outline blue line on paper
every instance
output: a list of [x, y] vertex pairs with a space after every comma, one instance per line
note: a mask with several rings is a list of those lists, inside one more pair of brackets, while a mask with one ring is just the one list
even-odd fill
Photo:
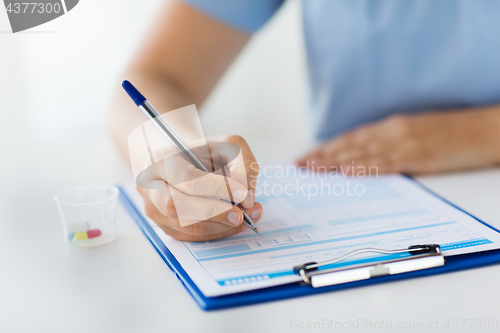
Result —
[[[294, 275], [293, 268], [292, 269], [254, 275], [243, 276], [218, 280], [217, 283], [222, 286], [259, 281], [266, 277], [266, 279]], [[349, 265], [355, 265], [375, 262], [380, 261], [392, 260], [406, 257], [410, 255], [409, 253], [400, 253], [398, 254], [384, 255], [355, 260], [347, 260], [343, 262], [324, 266], [318, 269], [319, 270], [348, 266]], [[488, 244], [493, 242], [485, 238], [472, 241], [443, 244], [440, 249], [443, 251]]]
[[211, 260], [223, 259], [228, 258], [241, 256], [262, 253], [295, 248], [305, 246], [315, 245], [348, 240], [375, 236], [379, 235], [388, 234], [407, 231], [427, 228], [457, 223], [454, 221], [448, 221], [450, 222], [445, 222], [428, 225], [397, 229], [360, 235], [331, 239], [319, 241], [315, 241], [297, 244], [266, 249], [254, 250], [246, 252], [240, 253], [221, 255], [208, 258], [198, 258], [199, 262]]
[[[313, 226], [309, 224], [307, 225], [301, 225], [282, 229], [270, 231], [266, 231], [262, 232], [261, 233], [262, 236], [266, 236], [279, 233], [284, 233], [290, 231], [303, 230], [307, 229], [311, 229], [314, 227]], [[252, 235], [242, 235], [232, 236], [230, 237], [217, 240], [210, 241], [210, 244], [218, 243], [236, 240], [241, 239], [255, 238], [256, 237], [260, 239], [263, 237], [257, 235], [254, 233], [250, 234]]]
[[222, 255], [230, 253], [240, 252], [252, 250], [251, 249], [247, 244], [238, 244], [236, 245], [216, 248], [204, 250], [194, 251], [195, 255], [200, 258], [204, 257], [208, 257], [218, 255]]
[[422, 210], [407, 211], [390, 213], [374, 215], [359, 217], [332, 220], [328, 222], [331, 226], [342, 224], [350, 223], [367, 221], [381, 219], [411, 215], [423, 215], [429, 213], [429, 211], [421, 209]]

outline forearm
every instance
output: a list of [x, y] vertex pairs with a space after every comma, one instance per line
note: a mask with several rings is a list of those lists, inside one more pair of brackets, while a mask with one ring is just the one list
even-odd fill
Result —
[[[185, 106], [197, 103], [194, 98], [191, 97], [170, 79], [165, 76], [156, 75], [145, 71], [133, 70], [129, 70], [124, 74], [123, 78], [131, 81], [139, 90], [145, 94], [160, 114]], [[117, 146], [121, 154], [128, 159], [128, 137], [135, 128], [146, 121], [145, 117], [137, 108], [125, 92], [121, 87], [115, 91], [108, 110], [107, 119], [107, 126], [113, 140]]]
[[[132, 82], [139, 90], [145, 94], [160, 114], [192, 104], [200, 105], [210, 93], [222, 75], [249, 39], [249, 35], [224, 24], [180, 1], [170, 1], [159, 11], [158, 18], [123, 78]], [[115, 92], [110, 105], [108, 115], [108, 127], [113, 139], [124, 156], [128, 155], [127, 144], [129, 133], [147, 119], [137, 109], [124, 91], [120, 88]]]

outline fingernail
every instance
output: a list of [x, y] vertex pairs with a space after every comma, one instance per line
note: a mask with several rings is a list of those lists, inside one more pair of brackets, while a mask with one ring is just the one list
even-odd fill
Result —
[[251, 215], [252, 219], [255, 219], [256, 220], [260, 218], [262, 214], [262, 210], [261, 209], [257, 209], [253, 211]]
[[235, 225], [239, 223], [240, 218], [240, 214], [236, 212], [229, 212], [227, 216], [229, 222]]
[[233, 200], [238, 203], [242, 202], [245, 198], [247, 194], [242, 190], [238, 189], [234, 191], [233, 192]]

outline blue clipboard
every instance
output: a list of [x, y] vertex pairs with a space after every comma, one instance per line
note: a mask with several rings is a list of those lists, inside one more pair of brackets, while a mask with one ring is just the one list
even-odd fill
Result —
[[[145, 234], [166, 264], [173, 272], [203, 310], [213, 310], [247, 305], [321, 293], [379, 283], [397, 280], [444, 273], [465, 269], [478, 267], [500, 262], [500, 250], [493, 250], [447, 257], [444, 266], [415, 271], [406, 273], [376, 277], [364, 280], [317, 288], [299, 283], [293, 283], [251, 291], [216, 297], [205, 297], [192, 280], [174, 256], [155, 233], [127, 195], [123, 188], [119, 186], [120, 194], [119, 199], [125, 209]], [[419, 186], [448, 204], [465, 213], [495, 231], [500, 233], [500, 231], [475, 217], [438, 195], [415, 180]]]

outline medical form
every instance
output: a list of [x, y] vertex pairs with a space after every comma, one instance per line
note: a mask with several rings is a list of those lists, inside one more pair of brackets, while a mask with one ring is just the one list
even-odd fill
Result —
[[[402, 175], [397, 175], [363, 178], [322, 175], [305, 177], [301, 172], [282, 176], [260, 177], [257, 183], [256, 200], [263, 205], [264, 214], [258, 224], [262, 237], [248, 230], [227, 238], [206, 242], [185, 242], [175, 240], [168, 236], [149, 218], [145, 217], [155, 232], [179, 262], [205, 296], [214, 297], [301, 281], [300, 277], [293, 272], [293, 267], [307, 262], [328, 260], [360, 248], [372, 247], [386, 249], [396, 249], [418, 244], [439, 244], [444, 255], [449, 256], [500, 248], [500, 235], [474, 218], [431, 193], [414, 180]], [[353, 257], [336, 265], [340, 266], [374, 262], [409, 255], [404, 253], [391, 255], [369, 254]], [[143, 203], [134, 186], [130, 185], [124, 189], [137, 207], [142, 211]]]

